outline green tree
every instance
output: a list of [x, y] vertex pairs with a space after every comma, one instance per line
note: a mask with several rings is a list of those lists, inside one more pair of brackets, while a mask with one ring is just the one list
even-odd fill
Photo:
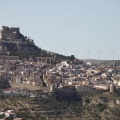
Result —
[[99, 112], [103, 112], [106, 107], [106, 105], [102, 103], [98, 103], [97, 106], [97, 110], [98, 108]]
[[5, 116], [3, 113], [1, 116], [0, 114], [0, 119], [4, 118]]
[[83, 100], [87, 103], [91, 103], [90, 102], [89, 98], [85, 98], [85, 100]]

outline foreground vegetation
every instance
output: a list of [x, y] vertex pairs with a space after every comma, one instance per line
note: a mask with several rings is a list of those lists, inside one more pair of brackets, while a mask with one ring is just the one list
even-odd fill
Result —
[[26, 119], [27, 120], [74, 120], [97, 120], [119, 120], [120, 116], [120, 105], [115, 105], [109, 106], [108, 104], [100, 103], [96, 104], [92, 104], [90, 103], [90, 99], [87, 97], [84, 98], [84, 104], [80, 101], [82, 100], [77, 101], [61, 100], [57, 100], [53, 97], [51, 96], [44, 98], [32, 98], [19, 95], [20, 96], [5, 96], [1, 95], [0, 98], [0, 109], [3, 110], [11, 109], [15, 110], [16, 113], [18, 117], [21, 117]]

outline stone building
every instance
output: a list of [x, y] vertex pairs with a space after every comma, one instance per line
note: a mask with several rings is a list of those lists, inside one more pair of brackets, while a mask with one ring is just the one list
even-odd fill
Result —
[[20, 52], [29, 53], [33, 53], [37, 54], [40, 53], [41, 50], [35, 45], [33, 40], [28, 37], [21, 34], [20, 31], [19, 27], [12, 27], [2, 26], [2, 30], [0, 32], [0, 54], [7, 53], [8, 51], [11, 52]]
[[45, 63], [50, 64], [54, 63], [54, 58], [52, 57], [37, 57], [36, 56], [37, 62], [41, 62]]
[[18, 60], [18, 56], [14, 56], [4, 55], [0, 55], [0, 60]]
[[0, 32], [0, 39], [3, 40], [9, 41], [13, 40], [18, 39], [24, 40], [24, 36], [20, 33], [20, 31], [18, 27], [10, 27], [10, 28], [6, 26], [2, 26], [2, 30]]

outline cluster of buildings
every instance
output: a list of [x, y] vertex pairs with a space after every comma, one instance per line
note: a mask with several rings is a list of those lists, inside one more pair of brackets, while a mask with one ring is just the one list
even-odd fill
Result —
[[[19, 60], [19, 56], [11, 56], [10, 52], [17, 52], [21, 54], [26, 53], [28, 53], [26, 55], [30, 53], [38, 54], [42, 54], [42, 50], [35, 46], [33, 40], [32, 40], [26, 36], [24, 36], [20, 33], [20, 29], [15, 27], [12, 27], [2, 26], [2, 30], [0, 32], [0, 86], [1, 88], [8, 87], [10, 82], [21, 84], [35, 85], [43, 87], [47, 87], [51, 88], [51, 92], [53, 88], [60, 89], [66, 89], [70, 88], [78, 92], [87, 91], [91, 91], [95, 89], [101, 90], [108, 90], [109, 88], [113, 89], [114, 86], [119, 87], [120, 85], [120, 67], [114, 68], [114, 69], [109, 66], [106, 66], [92, 65], [89, 62], [85, 63], [79, 60], [68, 61], [66, 60], [60, 61], [56, 63], [55, 60], [55, 56], [53, 57], [37, 57], [34, 59], [25, 60], [27, 59]], [[8, 53], [5, 56], [4, 53]]]
[[114, 69], [109, 66], [97, 65], [90, 65], [92, 64], [88, 62], [86, 63], [82, 63], [81, 61], [77, 60], [73, 61], [62, 61], [61, 63], [55, 64], [57, 65], [51, 68], [52, 69], [47, 69], [45, 74], [44, 75], [44, 82], [45, 82], [47, 86], [54, 85], [54, 87], [61, 88], [63, 88], [67, 86], [73, 86], [76, 91], [79, 92], [87, 91], [98, 90], [109, 90], [110, 88], [110, 92], [113, 92], [114, 90], [114, 88], [119, 88], [120, 84], [120, 69]]
[[49, 87], [51, 92], [54, 88], [59, 89], [63, 89], [70, 88], [78, 92], [88, 91], [97, 90], [106, 90], [110, 89], [112, 93], [114, 87], [119, 88], [120, 84], [120, 71], [119, 67], [116, 69], [111, 68], [110, 66], [96, 65], [92, 65], [89, 62], [85, 63], [79, 60], [69, 61], [60, 61], [55, 64], [54, 62], [54, 58], [48, 57], [37, 57], [37, 58], [33, 60], [33, 59], [26, 60], [26, 59], [21, 60], [15, 59], [12, 56], [8, 58], [10, 59], [1, 59], [4, 57], [0, 57], [0, 87], [2, 88], [4, 84], [6, 87], [7, 83], [12, 82], [20, 84], [25, 84], [29, 85], [45, 87]]
[[45, 65], [41, 63], [33, 62], [33, 60], [31, 59], [27, 61], [27, 60], [2, 60], [4, 59], [0, 60], [0, 81], [7, 82], [7, 81], [12, 82], [25, 84], [36, 85], [43, 85], [43, 83], [40, 77], [44, 71], [46, 67]]
[[10, 119], [15, 120], [24, 120], [22, 118], [18, 118], [14, 110], [8, 110], [4, 111], [4, 110], [0, 112], [0, 116], [3, 116], [3, 118], [1, 119], [0, 120], [10, 120]]

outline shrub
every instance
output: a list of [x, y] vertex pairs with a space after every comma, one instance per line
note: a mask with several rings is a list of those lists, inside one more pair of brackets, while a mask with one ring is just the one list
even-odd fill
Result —
[[99, 103], [98, 102], [97, 107], [99, 111], [100, 112], [104, 111], [104, 110], [106, 107], [106, 105], [101, 103]]
[[1, 116], [0, 114], [0, 119], [4, 118], [5, 116], [3, 113]]
[[89, 98], [85, 98], [85, 102], [87, 103], [91, 103], [90, 102]]

